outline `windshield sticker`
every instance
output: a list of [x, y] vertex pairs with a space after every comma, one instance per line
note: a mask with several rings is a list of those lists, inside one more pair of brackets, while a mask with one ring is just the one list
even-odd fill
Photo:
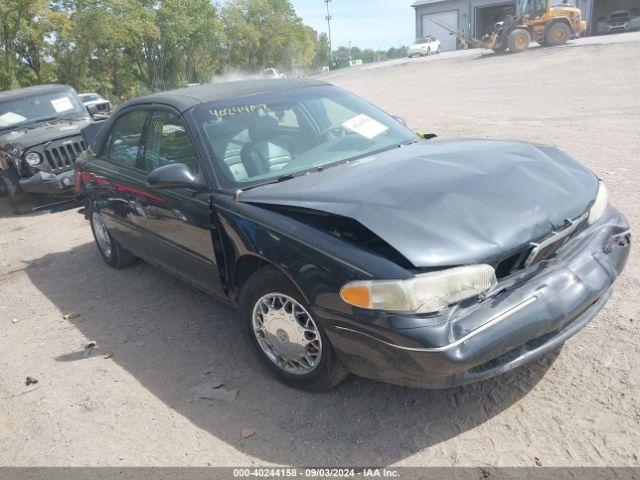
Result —
[[211, 109], [209, 113], [213, 116], [220, 117], [225, 117], [234, 115], [241, 114], [253, 113], [262, 111], [266, 113], [269, 109], [266, 104], [255, 104], [253, 105], [237, 106], [218, 109]]
[[51, 104], [57, 113], [59, 113], [74, 109], [73, 105], [68, 97], [63, 97], [51, 100]]
[[389, 129], [390, 128], [363, 114], [361, 114], [348, 120], [342, 124], [343, 127], [356, 133], [368, 139], [372, 139]]
[[20, 115], [12, 112], [8, 112], [0, 116], [0, 127], [4, 127], [19, 123], [25, 121], [27, 118]]

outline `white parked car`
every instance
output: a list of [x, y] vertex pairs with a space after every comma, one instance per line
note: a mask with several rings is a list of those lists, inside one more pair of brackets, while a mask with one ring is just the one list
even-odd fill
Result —
[[107, 115], [111, 112], [112, 108], [111, 103], [100, 95], [96, 93], [82, 93], [78, 95], [80, 99], [84, 105], [92, 114], [96, 114]]
[[274, 79], [279, 79], [286, 78], [286, 76], [280, 72], [275, 68], [267, 68], [263, 70], [261, 74], [263, 78]]
[[427, 56], [436, 53], [440, 53], [440, 41], [432, 36], [428, 36], [424, 38], [416, 40], [413, 44], [409, 46], [408, 51], [408, 57], [411, 58], [417, 56]]

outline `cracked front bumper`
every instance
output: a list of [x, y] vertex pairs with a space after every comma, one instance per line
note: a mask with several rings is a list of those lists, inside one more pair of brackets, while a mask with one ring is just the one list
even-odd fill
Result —
[[614, 281], [624, 268], [630, 251], [630, 233], [627, 220], [610, 204], [600, 220], [577, 235], [561, 248], [553, 260], [533, 266], [518, 276], [500, 284], [494, 293], [483, 301], [467, 306], [457, 306], [437, 315], [408, 317], [379, 314], [385, 319], [373, 318], [371, 313], [355, 309], [351, 315], [324, 310], [318, 312], [336, 351], [353, 373], [391, 383], [432, 388], [443, 388], [481, 380], [509, 371], [559, 347], [593, 319], [611, 296]]
[[29, 193], [40, 194], [58, 194], [67, 192], [72, 193], [74, 182], [74, 171], [70, 170], [57, 174], [41, 171], [30, 177], [20, 179], [19, 184], [22, 190]]

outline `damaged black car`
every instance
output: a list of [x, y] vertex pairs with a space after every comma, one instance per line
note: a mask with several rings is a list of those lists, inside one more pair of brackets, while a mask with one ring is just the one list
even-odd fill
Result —
[[354, 95], [325, 83], [296, 80], [261, 80], [202, 86], [136, 99], [120, 107], [92, 139], [77, 164], [76, 191], [87, 200], [86, 211], [100, 254], [111, 267], [122, 268], [140, 258], [238, 306], [242, 327], [264, 364], [281, 380], [293, 386], [311, 390], [331, 389], [350, 373], [401, 385], [440, 388], [481, 380], [509, 371], [559, 347], [594, 318], [609, 298], [630, 252], [629, 223], [608, 201], [606, 187], [594, 173], [554, 147], [505, 141], [424, 139], [396, 119]]
[[73, 198], [73, 165], [77, 157], [85, 148], [80, 131], [90, 122], [90, 115], [72, 88], [64, 85], [43, 85], [4, 92], [0, 92], [0, 177], [5, 191], [10, 198], [16, 213], [27, 213], [42, 199], [46, 198], [55, 202], [61, 198]]

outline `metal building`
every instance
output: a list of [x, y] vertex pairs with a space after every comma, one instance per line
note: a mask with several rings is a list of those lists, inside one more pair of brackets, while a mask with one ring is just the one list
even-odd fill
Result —
[[441, 49], [445, 51], [456, 50], [458, 46], [457, 38], [438, 25], [429, 19], [434, 18], [440, 22], [457, 29], [463, 30], [480, 39], [486, 33], [491, 33], [496, 22], [502, 20], [506, 14], [514, 15], [518, 6], [518, 1], [491, 0], [418, 0], [412, 5], [415, 9], [416, 21], [416, 38], [422, 38], [428, 35], [432, 35], [441, 41]]
[[[415, 9], [416, 27], [416, 38], [423, 38], [428, 35], [432, 35], [440, 40], [442, 51], [454, 50], [459, 47], [457, 39], [447, 31], [429, 20], [430, 16], [454, 28], [464, 30], [477, 38], [492, 32], [496, 22], [503, 20], [504, 16], [508, 14], [514, 14], [521, 9], [522, 0], [418, 0], [411, 6]], [[597, 21], [615, 10], [629, 9], [635, 6], [640, 8], [640, 0], [568, 0], [569, 3], [576, 5], [582, 11], [582, 17], [588, 24], [586, 35], [597, 34]], [[562, 4], [562, 0], [556, 2]]]

